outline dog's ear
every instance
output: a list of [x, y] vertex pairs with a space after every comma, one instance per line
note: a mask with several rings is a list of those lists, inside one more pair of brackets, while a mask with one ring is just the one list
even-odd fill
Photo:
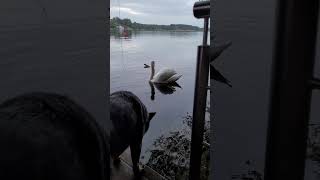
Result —
[[148, 116], [148, 120], [151, 121], [151, 119], [155, 116], [156, 112], [150, 112]]

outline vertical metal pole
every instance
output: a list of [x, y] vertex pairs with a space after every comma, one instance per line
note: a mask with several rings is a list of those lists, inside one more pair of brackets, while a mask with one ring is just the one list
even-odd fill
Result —
[[315, 52], [318, 12], [318, 0], [278, 0], [278, 6], [277, 23], [275, 47], [273, 65], [272, 90], [270, 108], [265, 165], [265, 180], [304, 180], [304, 175], [306, 147], [306, 142], [308, 134], [308, 126], [311, 95], [311, 89], [308, 85], [310, 78], [312, 80]]
[[204, 18], [204, 28], [203, 41], [203, 45], [206, 46], [207, 45], [208, 33], [209, 19], [210, 18]]
[[204, 125], [205, 121], [205, 115], [207, 95], [207, 90], [209, 71], [209, 64], [210, 60], [209, 55], [209, 47], [207, 44], [208, 22], [208, 18], [204, 18], [204, 27], [203, 44], [202, 46], [198, 46], [197, 63], [196, 75], [195, 86], [194, 98], [193, 115], [192, 125], [191, 146], [190, 166], [189, 179], [192, 180], [200, 180], [201, 161], [203, 142]]

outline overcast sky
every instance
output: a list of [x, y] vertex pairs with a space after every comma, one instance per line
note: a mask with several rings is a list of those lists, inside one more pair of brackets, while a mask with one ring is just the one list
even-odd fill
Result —
[[[196, 25], [202, 28], [203, 20], [197, 19], [193, 16], [192, 8], [194, 3], [199, 0], [110, 0], [110, 14], [111, 18], [117, 16], [118, 18], [120, 10], [120, 18], [128, 18], [135, 22], [147, 24], [160, 24], [164, 25], [175, 24], [183, 24]], [[118, 7], [120, 2], [120, 8]]]

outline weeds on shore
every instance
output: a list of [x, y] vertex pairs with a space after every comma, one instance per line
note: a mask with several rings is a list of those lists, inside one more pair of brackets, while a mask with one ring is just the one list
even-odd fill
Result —
[[[168, 179], [183, 180], [188, 178], [190, 158], [191, 137], [192, 117], [188, 112], [187, 114], [183, 119], [183, 128], [179, 130], [173, 131], [156, 139], [153, 144], [153, 148], [150, 150], [151, 154], [149, 159], [146, 165], [150, 167]], [[202, 159], [201, 176], [201, 180], [207, 180], [209, 176], [210, 152], [210, 147], [204, 144], [203, 148]], [[209, 143], [210, 130], [209, 127], [209, 121], [207, 118], [206, 122], [204, 134], [204, 141]]]

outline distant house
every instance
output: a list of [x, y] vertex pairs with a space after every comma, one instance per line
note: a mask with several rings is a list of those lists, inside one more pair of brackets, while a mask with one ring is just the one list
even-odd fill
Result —
[[124, 32], [125, 28], [124, 26], [120, 25], [118, 25], [119, 32], [122, 33]]

